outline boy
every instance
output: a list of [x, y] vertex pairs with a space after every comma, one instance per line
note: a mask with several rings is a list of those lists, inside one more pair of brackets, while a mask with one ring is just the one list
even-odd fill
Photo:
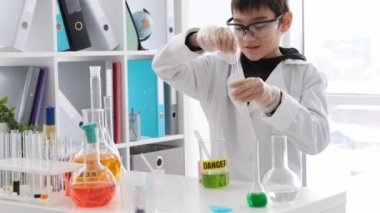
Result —
[[[180, 91], [200, 101], [201, 106], [208, 120], [211, 138], [224, 138], [227, 143], [230, 178], [240, 180], [253, 180], [254, 166], [252, 162], [256, 154], [256, 138], [259, 143], [260, 163], [260, 177], [271, 168], [271, 136], [280, 134], [288, 137], [288, 160], [290, 168], [301, 178], [301, 153], [316, 154], [325, 149], [329, 142], [329, 129], [325, 91], [327, 84], [325, 77], [294, 48], [283, 48], [279, 46], [282, 34], [289, 30], [292, 22], [292, 14], [288, 7], [287, 0], [231, 0], [232, 18], [226, 22], [233, 30], [222, 27], [210, 26], [200, 29], [192, 29], [185, 33], [178, 35], [163, 48], [154, 58], [153, 67], [158, 76]], [[238, 58], [235, 63], [224, 59], [228, 53], [233, 58], [238, 47]], [[201, 54], [206, 51], [218, 53], [206, 54]]]

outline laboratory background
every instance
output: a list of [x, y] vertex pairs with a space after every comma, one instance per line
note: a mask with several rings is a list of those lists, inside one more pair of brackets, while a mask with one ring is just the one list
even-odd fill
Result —
[[[330, 212], [380, 212], [377, 202], [380, 174], [378, 167], [380, 160], [380, 61], [380, 31], [377, 27], [377, 2], [369, 0], [288, 0], [290, 9], [293, 13], [293, 22], [289, 32], [283, 34], [281, 47], [295, 47], [328, 78], [327, 94], [328, 116], [330, 127], [330, 143], [324, 151], [316, 155], [303, 155], [302, 187], [309, 189], [326, 189], [328, 195], [315, 195], [306, 190], [298, 201], [276, 206], [273, 201], [258, 203], [249, 202], [246, 192], [252, 192], [254, 184], [228, 181], [228, 159], [223, 150], [215, 157], [210, 155], [200, 142], [211, 141], [208, 123], [199, 102], [188, 96], [179, 93], [159, 79], [152, 70], [152, 58], [174, 36], [191, 28], [209, 25], [226, 26], [226, 20], [231, 17], [230, 0], [52, 0], [0, 0], [0, 109], [0, 210], [31, 208], [33, 212], [76, 211], [80, 208], [85, 212], [186, 212], [183, 203], [200, 212], [297, 212], [296, 207], [307, 209], [321, 202], [345, 204]], [[214, 185], [205, 182], [205, 171], [213, 173], [220, 170], [225, 175], [222, 183]], [[54, 207], [49, 202], [58, 194], [63, 194], [67, 199]], [[29, 133], [10, 132], [6, 139], [3, 122], [10, 122], [9, 127]], [[4, 116], [7, 109], [2, 105], [13, 106], [14, 120]], [[218, 203], [223, 197], [236, 206]], [[32, 186], [22, 187], [23, 181]], [[242, 198], [234, 195], [243, 191]], [[12, 140], [21, 144], [11, 146]], [[39, 146], [26, 145], [32, 141]], [[19, 195], [22, 190], [30, 192]], [[80, 10], [80, 15], [72, 13]], [[48, 165], [52, 161], [60, 163]]]

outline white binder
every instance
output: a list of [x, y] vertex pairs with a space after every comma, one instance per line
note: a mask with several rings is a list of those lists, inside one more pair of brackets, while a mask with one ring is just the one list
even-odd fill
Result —
[[0, 14], [1, 12], [0, 21], [0, 32], [2, 32], [0, 38], [0, 46], [7, 48], [13, 48], [17, 50], [24, 51], [26, 46], [30, 30], [34, 12], [36, 6], [37, 0], [14, 0], [10, 1], [6, 0], [0, 0]]
[[114, 32], [109, 21], [99, 3], [98, 0], [80, 0], [82, 11], [83, 17], [86, 24], [90, 39], [91, 43], [91, 47], [87, 50], [112, 50], [114, 49], [119, 45]]

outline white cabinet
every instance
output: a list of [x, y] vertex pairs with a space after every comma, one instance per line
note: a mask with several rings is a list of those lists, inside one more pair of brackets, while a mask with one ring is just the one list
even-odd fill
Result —
[[[37, 0], [37, 3], [28, 39], [27, 45], [24, 52], [8, 51], [0, 49], [0, 66], [18, 66], [22, 65], [29, 66], [31, 65], [48, 67], [49, 71], [48, 76], [48, 83], [45, 96], [44, 105], [49, 105], [56, 106], [57, 110], [56, 114], [58, 134], [60, 137], [73, 136], [75, 141], [79, 130], [75, 122], [75, 116], [81, 115], [80, 109], [85, 108], [89, 108], [90, 97], [85, 94], [89, 94], [90, 88], [84, 85], [89, 85], [89, 65], [98, 65], [103, 67], [102, 72], [104, 72], [104, 65], [106, 61], [117, 61], [121, 62], [122, 68], [122, 136], [122, 143], [116, 145], [122, 155], [125, 166], [130, 170], [130, 158], [133, 151], [134, 147], [152, 144], [160, 144], [176, 146], [184, 146], [182, 106], [182, 97], [178, 97], [179, 109], [179, 130], [180, 134], [167, 136], [158, 138], [152, 138], [131, 142], [128, 139], [128, 90], [127, 61], [130, 59], [152, 59], [156, 51], [154, 50], [140, 51], [127, 51], [127, 12], [125, 0], [97, 0], [100, 4], [114, 31], [116, 39], [118, 40], [119, 46], [111, 51], [69, 51], [61, 52], [57, 51], [56, 7], [57, 2], [49, 0]], [[181, 4], [178, 0], [174, 4]], [[177, 17], [176, 22], [182, 20]], [[179, 17], [177, 10], [175, 16]], [[70, 109], [75, 109], [75, 111], [70, 111]]]

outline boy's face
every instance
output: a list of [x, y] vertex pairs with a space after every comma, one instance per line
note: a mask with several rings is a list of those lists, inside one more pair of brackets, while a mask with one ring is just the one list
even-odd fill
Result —
[[[290, 16], [290, 23], [286, 25], [289, 18], [289, 13], [280, 18], [275, 16], [275, 13], [268, 8], [262, 7], [263, 8], [249, 10], [242, 12], [237, 10], [233, 10], [233, 23], [242, 25], [249, 26], [250, 31], [248, 31], [246, 27], [244, 31], [244, 29], [238, 26], [234, 26], [233, 29], [234, 30], [238, 40], [239, 47], [243, 53], [247, 56], [248, 59], [255, 61], [265, 58], [272, 58], [281, 55], [279, 48], [279, 44], [282, 33], [288, 30], [290, 26], [291, 20], [291, 13]], [[259, 23], [263, 21], [265, 23]]]

